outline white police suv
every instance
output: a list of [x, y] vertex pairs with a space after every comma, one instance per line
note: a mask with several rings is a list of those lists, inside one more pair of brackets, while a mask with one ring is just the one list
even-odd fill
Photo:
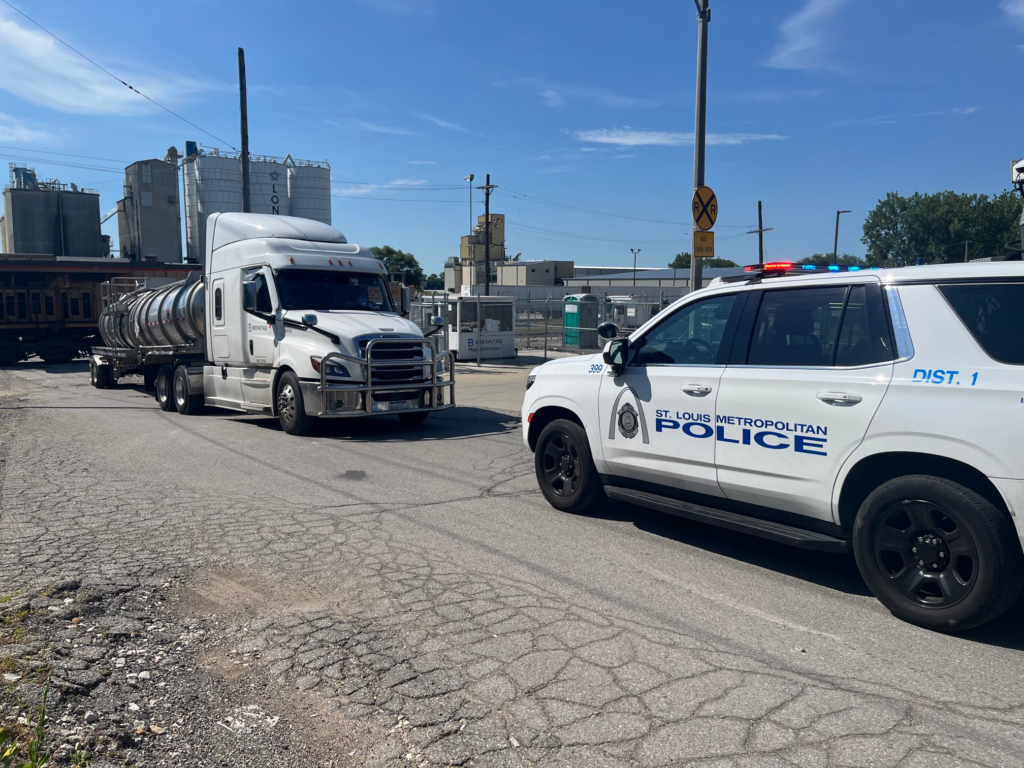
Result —
[[[602, 354], [553, 360], [531, 372], [523, 408], [524, 441], [535, 454], [536, 474], [543, 494], [556, 509], [581, 513], [608, 497], [812, 550], [853, 553], [867, 585], [892, 614], [936, 630], [959, 631], [991, 620], [1012, 605], [1024, 582], [1024, 262], [1000, 262], [881, 270], [802, 267], [786, 263], [767, 264], [685, 296], [626, 338], [610, 340]], [[600, 328], [603, 338], [618, 335], [612, 324]]]

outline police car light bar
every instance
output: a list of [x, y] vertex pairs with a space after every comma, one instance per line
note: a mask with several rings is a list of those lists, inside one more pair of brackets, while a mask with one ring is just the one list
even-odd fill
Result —
[[857, 265], [844, 266], [840, 265], [796, 264], [789, 262], [770, 262], [764, 264], [750, 265], [743, 268], [746, 273], [756, 273], [762, 275], [781, 275], [786, 274], [793, 275], [811, 272], [852, 272], [879, 269], [878, 267], [864, 267]]

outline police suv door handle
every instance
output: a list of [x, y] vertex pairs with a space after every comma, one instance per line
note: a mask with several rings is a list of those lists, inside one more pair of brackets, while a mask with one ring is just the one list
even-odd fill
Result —
[[681, 390], [686, 393], [695, 396], [705, 396], [712, 391], [712, 387], [704, 385], [689, 384], [681, 386]]
[[855, 394], [831, 392], [821, 392], [816, 395], [818, 399], [826, 403], [836, 405], [851, 405], [856, 404], [862, 401], [862, 396]]

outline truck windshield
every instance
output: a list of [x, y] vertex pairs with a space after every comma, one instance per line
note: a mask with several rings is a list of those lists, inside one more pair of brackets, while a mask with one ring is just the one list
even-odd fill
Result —
[[344, 310], [393, 311], [387, 287], [380, 275], [357, 274], [319, 270], [284, 269], [277, 273], [277, 286], [282, 308], [292, 310]]

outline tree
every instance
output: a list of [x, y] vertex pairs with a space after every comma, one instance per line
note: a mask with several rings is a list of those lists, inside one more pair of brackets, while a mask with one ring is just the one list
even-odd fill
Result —
[[404, 273], [404, 284], [419, 287], [424, 283], [424, 272], [413, 254], [404, 252], [387, 245], [380, 247], [369, 248], [375, 257], [383, 263], [390, 277], [391, 275]]
[[[834, 263], [833, 258], [833, 254], [818, 253], [800, 260], [795, 263], [802, 264], [831, 265]], [[865, 266], [866, 262], [862, 257], [852, 254], [844, 253], [839, 255], [838, 260], [838, 264], [842, 266]]]
[[739, 264], [729, 259], [714, 257], [716, 258], [706, 258], [703, 263], [706, 268], [734, 268], [739, 267]]
[[965, 255], [965, 241], [968, 258], [999, 256], [1005, 253], [1004, 244], [1019, 239], [1019, 221], [1024, 202], [1010, 190], [993, 196], [946, 191], [933, 194], [916, 193], [908, 198], [891, 191], [869, 214], [864, 222], [862, 242], [867, 246], [867, 263], [872, 266], [903, 266], [934, 263], [963, 262]]
[[426, 290], [444, 290], [444, 276], [434, 273], [433, 273], [426, 277], [423, 287]]
[[[686, 269], [691, 267], [691, 254], [688, 252], [680, 252], [667, 266], [673, 269]], [[738, 264], [728, 259], [720, 258], [705, 258], [703, 263], [706, 268], [723, 268], [738, 267]]]

